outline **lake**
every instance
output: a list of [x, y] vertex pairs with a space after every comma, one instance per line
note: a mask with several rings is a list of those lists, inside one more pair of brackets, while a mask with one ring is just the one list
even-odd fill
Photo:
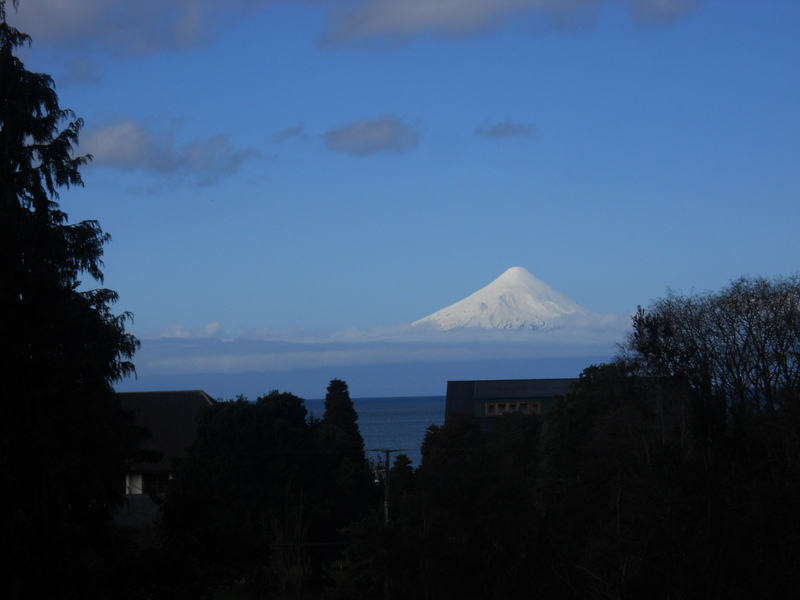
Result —
[[[418, 397], [353, 398], [354, 407], [359, 416], [358, 425], [365, 442], [366, 455], [371, 459], [384, 458], [384, 453], [375, 450], [380, 449], [401, 450], [391, 454], [391, 462], [398, 453], [407, 454], [413, 463], [414, 467], [418, 467], [421, 461], [420, 448], [428, 426], [432, 424], [442, 425], [444, 421], [445, 405], [445, 396], [416, 396]], [[305, 400], [306, 409], [316, 417], [321, 418], [324, 412], [324, 399]]]

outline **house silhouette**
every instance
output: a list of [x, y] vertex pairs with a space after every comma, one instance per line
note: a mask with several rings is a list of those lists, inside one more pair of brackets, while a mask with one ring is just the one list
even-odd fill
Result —
[[116, 393], [123, 409], [133, 412], [137, 425], [144, 427], [151, 435], [140, 444], [140, 448], [153, 459], [129, 465], [125, 479], [125, 506], [120, 510], [117, 520], [120, 524], [134, 526], [148, 524], [158, 513], [157, 500], [162, 496], [172, 475], [173, 460], [183, 454], [185, 450], [195, 439], [198, 411], [211, 406], [216, 402], [202, 390], [162, 391]]

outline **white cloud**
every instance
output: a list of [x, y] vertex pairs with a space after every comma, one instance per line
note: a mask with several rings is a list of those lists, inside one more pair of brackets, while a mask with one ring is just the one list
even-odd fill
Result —
[[93, 162], [97, 165], [113, 165], [125, 169], [133, 169], [150, 165], [154, 168], [163, 168], [163, 164], [159, 162], [158, 157], [166, 153], [155, 137], [147, 128], [133, 121], [124, 121], [106, 127], [94, 129], [84, 134], [81, 149], [86, 151], [93, 155]]
[[392, 115], [386, 115], [377, 119], [360, 121], [342, 125], [322, 135], [323, 139], [329, 150], [357, 156], [365, 156], [383, 152], [406, 153], [415, 148], [419, 142], [419, 135], [415, 125], [407, 123], [400, 118]]
[[480, 127], [474, 132], [477, 136], [489, 139], [516, 138], [531, 138], [536, 136], [537, 130], [535, 124], [527, 124], [517, 123], [508, 119], [504, 121]]
[[225, 331], [221, 324], [217, 322], [213, 322], [199, 328], [189, 328], [182, 324], [174, 324], [161, 331], [157, 338], [186, 339], [223, 339], [225, 336]]
[[126, 170], [142, 170], [164, 175], [171, 175], [187, 178], [196, 185], [206, 185], [214, 183], [224, 177], [235, 174], [246, 161], [261, 157], [257, 150], [249, 148], [238, 150], [233, 148], [228, 135], [220, 134], [204, 139], [197, 139], [181, 143], [176, 142], [174, 133], [158, 135], [146, 125], [128, 120], [87, 131], [82, 139], [81, 150], [93, 155], [93, 165], [114, 167]]

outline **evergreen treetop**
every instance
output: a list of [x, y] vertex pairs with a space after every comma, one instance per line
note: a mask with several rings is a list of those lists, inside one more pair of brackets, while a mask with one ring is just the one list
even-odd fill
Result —
[[325, 402], [325, 410], [323, 416], [323, 423], [327, 425], [334, 425], [343, 431], [347, 439], [350, 450], [363, 453], [364, 443], [357, 424], [358, 416], [350, 396], [347, 383], [339, 379], [332, 379], [328, 387]]
[[91, 157], [74, 155], [82, 122], [70, 111], [60, 108], [52, 77], [28, 71], [15, 52], [31, 39], [6, 22], [6, 3], [0, 0], [0, 240], [0, 482], [2, 489], [14, 492], [0, 495], [0, 528], [7, 544], [16, 550], [0, 569], [10, 597], [92, 597], [90, 590], [109, 553], [100, 547], [106, 542], [112, 513], [122, 500], [125, 460], [135, 452], [135, 436], [118, 403], [111, 384], [134, 371], [130, 360], [139, 342], [124, 329], [129, 314], [116, 315], [110, 310], [118, 295], [108, 289], [80, 290], [82, 275], [102, 283], [102, 250], [109, 237], [94, 220], [71, 224], [58, 202], [60, 189], [83, 185], [79, 170]]

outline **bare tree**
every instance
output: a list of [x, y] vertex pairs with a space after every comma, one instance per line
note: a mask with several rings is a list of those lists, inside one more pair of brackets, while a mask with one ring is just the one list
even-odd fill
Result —
[[639, 373], [651, 377], [684, 379], [696, 393], [705, 398], [718, 396], [724, 399], [728, 412], [771, 412], [796, 399], [800, 390], [800, 278], [793, 276], [771, 280], [760, 277], [738, 279], [720, 291], [684, 296], [670, 291], [666, 297], [657, 301], [646, 311], [640, 308], [633, 320], [633, 328], [623, 349], [624, 356], [631, 360]]

